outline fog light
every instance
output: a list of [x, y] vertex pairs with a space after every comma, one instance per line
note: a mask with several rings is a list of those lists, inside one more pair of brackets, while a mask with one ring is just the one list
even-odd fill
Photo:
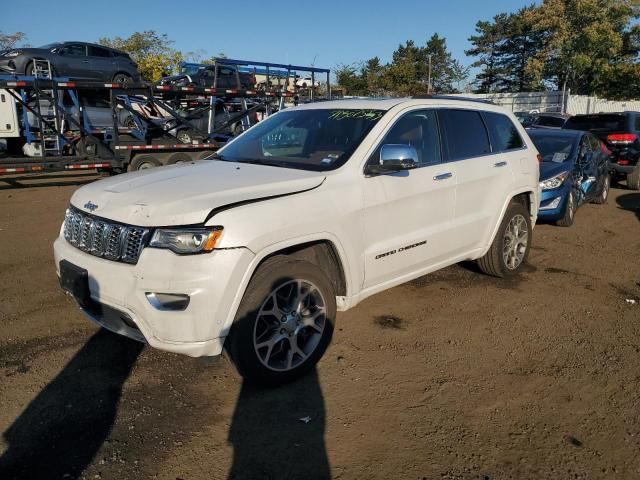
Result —
[[147, 292], [146, 295], [147, 299], [152, 306], [158, 310], [169, 311], [183, 311], [188, 307], [190, 300], [189, 295], [181, 294]]
[[557, 208], [559, 206], [561, 199], [561, 197], [555, 197], [551, 202], [544, 206], [540, 206], [540, 210], [548, 210]]

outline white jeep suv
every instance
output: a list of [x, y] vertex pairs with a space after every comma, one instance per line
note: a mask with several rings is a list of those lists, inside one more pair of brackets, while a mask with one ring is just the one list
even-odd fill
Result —
[[84, 312], [101, 326], [161, 349], [193, 356], [215, 356], [226, 350], [244, 378], [272, 385], [294, 379], [317, 364], [330, 342], [337, 310], [348, 310], [370, 295], [463, 260], [477, 260], [483, 272], [500, 277], [515, 275], [527, 259], [539, 202], [537, 151], [516, 118], [495, 105], [456, 98], [428, 97], [407, 99], [347, 100], [309, 104], [277, 113], [224, 146], [211, 159], [131, 173], [98, 181], [76, 190], [55, 246], [55, 259], [62, 288], [73, 295]]

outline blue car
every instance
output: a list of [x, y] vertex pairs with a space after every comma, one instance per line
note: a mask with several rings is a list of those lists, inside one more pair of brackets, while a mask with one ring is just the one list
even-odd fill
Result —
[[589, 132], [568, 130], [531, 129], [527, 132], [541, 155], [540, 172], [541, 201], [537, 220], [557, 223], [562, 226], [571, 226], [574, 221], [575, 213], [578, 207], [587, 202], [602, 204], [606, 203], [610, 187], [609, 163], [610, 153], [605, 145], [595, 136]]

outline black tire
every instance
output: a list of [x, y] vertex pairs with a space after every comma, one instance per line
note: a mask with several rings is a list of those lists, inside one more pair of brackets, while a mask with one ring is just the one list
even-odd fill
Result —
[[[25, 68], [25, 75], [28, 76], [35, 76], [35, 61], [30, 61]], [[51, 66], [51, 76], [53, 77], [57, 76], [55, 75], [55, 71], [52, 64]]]
[[140, 154], [135, 156], [129, 165], [128, 171], [135, 171], [158, 167], [162, 165], [162, 162], [153, 155], [149, 154]]
[[634, 190], [640, 190], [640, 162], [636, 167], [631, 173], [627, 174], [627, 188]]
[[121, 72], [115, 74], [112, 80], [113, 83], [117, 83], [120, 84], [125, 85], [133, 83], [133, 81], [132, 77], [125, 73]]
[[168, 165], [180, 163], [183, 163], [192, 161], [192, 157], [188, 154], [184, 152], [177, 152], [170, 155], [166, 163]]
[[573, 225], [575, 219], [575, 215], [577, 208], [574, 196], [573, 191], [571, 191], [568, 196], [566, 201], [565, 208], [564, 216], [559, 220], [555, 223], [559, 226], [565, 227], [569, 227]]
[[241, 123], [238, 123], [234, 125], [232, 131], [233, 136], [237, 136], [243, 133], [243, 128]]
[[609, 174], [604, 178], [602, 187], [597, 198], [593, 200], [593, 203], [598, 204], [604, 204], [608, 201], [609, 192], [611, 184], [611, 178]]
[[[492, 244], [487, 253], [476, 261], [480, 269], [485, 274], [501, 278], [514, 276], [519, 273], [528, 258], [532, 237], [532, 230], [530, 217], [530, 213], [526, 207], [514, 199], [507, 209]], [[516, 255], [517, 263], [508, 264], [508, 259], [505, 259], [505, 249], [507, 246], [507, 241], [512, 241], [511, 236], [512, 221], [526, 228], [526, 238], [523, 245], [519, 234], [518, 237], [519, 241], [514, 246], [513, 253]], [[521, 232], [519, 227], [516, 233]]]
[[191, 144], [193, 140], [193, 136], [189, 130], [179, 130], [176, 134], [176, 138], [180, 143], [187, 144]]
[[[230, 332], [225, 343], [225, 348], [240, 374], [249, 382], [263, 385], [276, 386], [290, 382], [300, 377], [313, 368], [323, 355], [331, 341], [336, 313], [335, 291], [331, 282], [320, 268], [311, 263], [280, 256], [265, 261], [256, 271], [245, 292]], [[308, 322], [311, 309], [315, 310], [322, 324], [322, 331], [318, 333], [316, 320], [310, 320], [317, 328], [302, 325], [306, 316]], [[291, 291], [295, 297], [308, 301], [306, 306], [301, 305], [297, 313], [292, 311], [292, 305], [303, 303], [290, 300], [286, 293]], [[296, 292], [304, 291], [297, 282], [307, 286], [307, 294], [301, 297]], [[324, 305], [323, 311], [316, 303], [319, 298]], [[280, 304], [270, 303], [275, 296]], [[294, 342], [298, 351], [306, 355], [295, 353]]]
[[75, 151], [76, 155], [84, 157], [93, 157], [97, 156], [104, 151], [104, 145], [97, 138], [93, 137], [83, 137], [78, 140], [75, 145]]

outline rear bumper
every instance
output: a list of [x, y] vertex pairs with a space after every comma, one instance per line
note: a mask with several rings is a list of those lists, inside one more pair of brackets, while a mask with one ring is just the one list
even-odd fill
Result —
[[[221, 354], [226, 333], [225, 324], [243, 277], [253, 257], [253, 253], [246, 249], [217, 250], [209, 254], [182, 256], [176, 255], [169, 251], [151, 248], [144, 249], [137, 264], [131, 265], [102, 259], [83, 252], [70, 245], [62, 236], [54, 242], [54, 253], [58, 277], [60, 273], [60, 261], [65, 260], [87, 271], [90, 296], [90, 303], [81, 307], [82, 311], [97, 324], [114, 332], [149, 344], [158, 349], [195, 357]], [[186, 309], [180, 311], [161, 309], [151, 303], [146, 294], [155, 292], [188, 295], [190, 300]]]
[[634, 171], [636, 167], [636, 165], [619, 165], [615, 163], [611, 163], [610, 166], [610, 171], [615, 174], [626, 174], [630, 173]]

